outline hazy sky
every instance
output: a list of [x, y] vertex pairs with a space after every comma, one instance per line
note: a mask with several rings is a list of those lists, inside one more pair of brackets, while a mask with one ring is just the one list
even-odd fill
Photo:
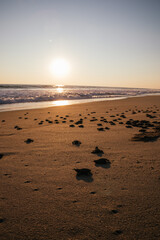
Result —
[[[0, 83], [39, 84], [56, 84], [89, 85], [129, 87], [139, 87], [160, 88], [160, 0], [0, 0]], [[71, 64], [71, 71], [69, 75], [61, 79], [51, 74], [49, 67], [52, 60], [61, 57], [65, 59]]]

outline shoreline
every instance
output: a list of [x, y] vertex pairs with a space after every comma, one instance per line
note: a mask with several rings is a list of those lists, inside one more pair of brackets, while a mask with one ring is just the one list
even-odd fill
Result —
[[145, 94], [133, 96], [116, 97], [104, 98], [85, 99], [63, 100], [46, 101], [42, 102], [32, 102], [20, 103], [4, 104], [0, 105], [0, 112], [5, 112], [16, 111], [25, 110], [38, 109], [52, 107], [63, 106], [67, 106], [76, 104], [80, 104], [92, 102], [111, 101], [120, 100], [124, 99], [140, 97], [153, 96], [159, 96], [160, 94], [160, 93], [156, 93], [158, 94]]

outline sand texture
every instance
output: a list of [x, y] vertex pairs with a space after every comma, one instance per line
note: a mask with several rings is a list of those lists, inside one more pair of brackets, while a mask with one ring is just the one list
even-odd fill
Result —
[[0, 113], [0, 240], [7, 240], [80, 240], [95, 240], [100, 239], [105, 240], [109, 239], [148, 240], [160, 239], [160, 96], [149, 96], [110, 101], [100, 102], [31, 110], [7, 112]]

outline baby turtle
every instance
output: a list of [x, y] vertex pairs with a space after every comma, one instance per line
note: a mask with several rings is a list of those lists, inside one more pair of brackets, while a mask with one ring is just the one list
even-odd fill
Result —
[[72, 143], [73, 145], [80, 146], [81, 144], [82, 143], [78, 140], [74, 140]]
[[100, 165], [103, 164], [103, 165], [106, 164], [110, 164], [110, 161], [109, 160], [105, 158], [100, 158], [102, 159], [94, 160], [95, 163]]
[[86, 168], [81, 168], [83, 169], [73, 169], [77, 172], [77, 176], [92, 176], [91, 170]]
[[103, 150], [100, 150], [96, 145], [95, 150], [94, 150], [90, 153], [95, 154], [104, 154]]

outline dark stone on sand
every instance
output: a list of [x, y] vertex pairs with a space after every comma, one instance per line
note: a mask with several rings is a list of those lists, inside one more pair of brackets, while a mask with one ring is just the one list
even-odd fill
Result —
[[32, 182], [28, 180], [23, 183], [30, 183]]
[[78, 176], [92, 176], [92, 174], [91, 170], [86, 168], [81, 168], [83, 169], [74, 169], [77, 173]]
[[62, 123], [66, 123], [66, 121], [62, 121]]
[[34, 142], [34, 140], [29, 138], [25, 141], [23, 142], [26, 142], [28, 144]]
[[5, 122], [5, 120], [0, 121], [3, 122]]
[[90, 192], [90, 194], [97, 194], [95, 193], [97, 192], [94, 191]]
[[82, 143], [78, 140], [74, 140], [72, 143], [73, 145], [80, 146], [81, 144]]
[[4, 155], [5, 154], [0, 154], [0, 159], [2, 159]]
[[98, 123], [97, 126], [102, 126], [102, 124], [100, 123]]
[[106, 131], [107, 130], [111, 129], [109, 127], [105, 127]]
[[103, 155], [101, 154], [104, 154], [103, 150], [100, 150], [96, 145], [95, 150], [94, 150], [90, 153], [95, 154], [99, 155], [97, 154], [99, 154]]
[[69, 125], [69, 127], [75, 127], [75, 125], [71, 124], [73, 125]]
[[40, 189], [37, 188], [33, 189], [33, 191], [40, 191], [38, 190]]

